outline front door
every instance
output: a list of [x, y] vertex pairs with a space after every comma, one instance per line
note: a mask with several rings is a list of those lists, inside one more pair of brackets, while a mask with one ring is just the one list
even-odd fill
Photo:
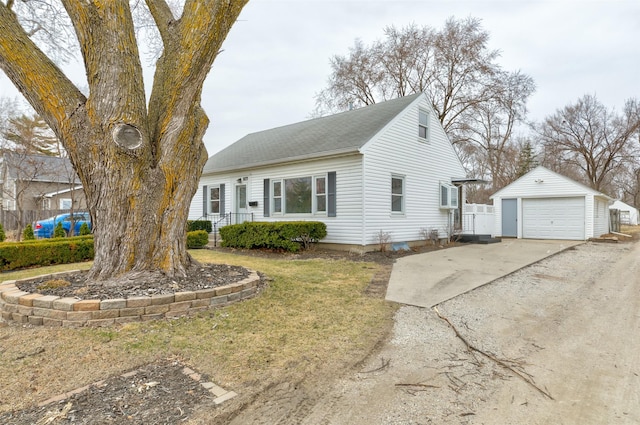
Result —
[[517, 199], [502, 199], [502, 237], [517, 237]]
[[241, 223], [247, 220], [248, 207], [247, 204], [247, 190], [246, 183], [242, 185], [236, 185], [236, 192], [235, 202], [236, 222]]

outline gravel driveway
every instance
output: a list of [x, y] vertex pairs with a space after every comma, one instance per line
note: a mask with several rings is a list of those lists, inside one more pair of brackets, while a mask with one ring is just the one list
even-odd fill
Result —
[[640, 243], [605, 244], [587, 243], [556, 255], [485, 286], [440, 304], [438, 310], [404, 306], [397, 312], [392, 338], [352, 374], [326, 384], [309, 383], [297, 388], [283, 386], [243, 411], [231, 424], [362, 425], [393, 424], [411, 425], [426, 424], [640, 424], [640, 271]]

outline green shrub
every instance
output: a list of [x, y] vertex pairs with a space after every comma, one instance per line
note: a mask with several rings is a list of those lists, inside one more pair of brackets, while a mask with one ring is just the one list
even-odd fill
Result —
[[203, 230], [207, 232], [207, 233], [211, 233], [212, 231], [212, 225], [211, 221], [207, 220], [188, 220], [187, 223], [187, 231], [190, 232], [199, 230]]
[[55, 227], [53, 237], [55, 238], [66, 237], [66, 232], [63, 227], [62, 224], [62, 222], [58, 222]]
[[209, 235], [205, 230], [198, 230], [194, 231], [187, 232], [187, 248], [192, 249], [202, 248], [207, 245], [208, 241]]
[[6, 239], [6, 234], [3, 227], [1, 223], [0, 224], [0, 242], [4, 242]]
[[220, 234], [222, 238], [222, 246], [226, 247], [245, 248], [249, 249], [256, 248], [281, 249], [294, 252], [302, 248], [306, 249], [312, 244], [327, 236], [326, 226], [323, 222], [305, 221], [298, 221], [296, 222], [247, 222], [240, 224], [225, 226], [220, 229]]
[[24, 240], [34, 240], [36, 239], [34, 233], [33, 228], [31, 224], [28, 224], [23, 231], [22, 238]]
[[83, 236], [88, 235], [91, 233], [88, 225], [85, 221], [80, 227], [79, 232], [79, 236]]
[[59, 239], [51, 239], [31, 240], [23, 242], [6, 242], [0, 244], [0, 271], [5, 271], [14, 270], [27, 267], [53, 265], [54, 264], [64, 264], [89, 260], [93, 259], [94, 253], [93, 236], [78, 237]]
[[[18, 243], [27, 245], [37, 243], [51, 243], [60, 242], [60, 239], [52, 238], [42, 238], [44, 239], [23, 240]], [[93, 240], [93, 235], [89, 234], [91, 235], [81, 236], [76, 236], [72, 238], [69, 238], [69, 240], [80, 239], [86, 240], [85, 239]], [[6, 242], [6, 244], [11, 244], [15, 242], [13, 242]], [[5, 245], [2, 243], [0, 243], [0, 246]]]

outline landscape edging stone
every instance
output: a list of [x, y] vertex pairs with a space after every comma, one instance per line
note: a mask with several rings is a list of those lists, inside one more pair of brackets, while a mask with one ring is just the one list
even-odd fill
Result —
[[[43, 276], [7, 281], [0, 284], [0, 315], [4, 320], [39, 326], [60, 326], [69, 328], [110, 326], [115, 324], [187, 316], [209, 309], [225, 306], [236, 302], [254, 297], [257, 293], [256, 289], [260, 281], [257, 272], [250, 270], [249, 276], [240, 281], [218, 287], [149, 297], [139, 296], [134, 297], [102, 300], [91, 299], [87, 300], [25, 292], [20, 290], [15, 284], [43, 278]], [[85, 308], [93, 309], [87, 312]], [[62, 273], [54, 275], [59, 277]]]

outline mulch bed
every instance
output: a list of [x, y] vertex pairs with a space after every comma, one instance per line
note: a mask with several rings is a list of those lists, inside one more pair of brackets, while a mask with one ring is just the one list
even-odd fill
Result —
[[17, 283], [16, 286], [21, 290], [26, 292], [82, 299], [115, 299], [139, 296], [159, 295], [185, 291], [193, 291], [211, 288], [237, 282], [249, 276], [250, 271], [242, 267], [220, 264], [207, 264], [189, 269], [187, 277], [169, 277], [160, 274], [154, 275], [153, 279], [145, 278], [120, 281], [117, 285], [105, 285], [87, 284], [87, 271], [78, 272], [53, 279], [65, 281], [62, 286], [52, 285], [50, 277]]
[[202, 384], [204, 377], [197, 381], [183, 373], [184, 365], [178, 361], [160, 360], [119, 376], [115, 376], [91, 385], [87, 388], [62, 400], [45, 405], [19, 411], [0, 414], [0, 423], [8, 425], [83, 424], [177, 424], [186, 420], [196, 407], [211, 403], [215, 397]]

